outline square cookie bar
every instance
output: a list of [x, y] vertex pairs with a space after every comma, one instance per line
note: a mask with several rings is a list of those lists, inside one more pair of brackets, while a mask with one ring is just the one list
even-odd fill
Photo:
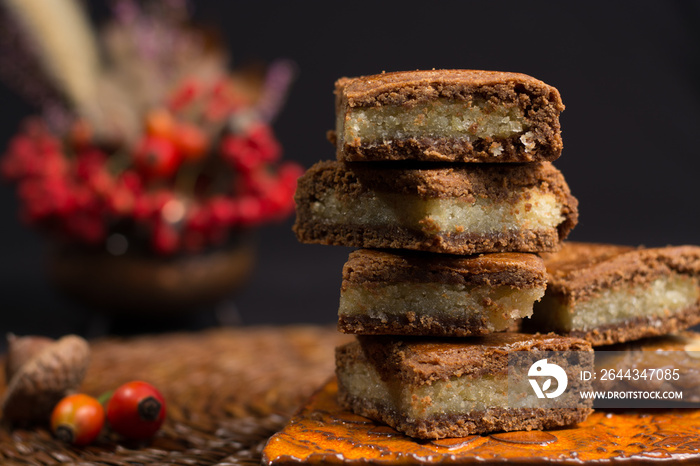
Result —
[[372, 335], [388, 334], [395, 335], [427, 335], [458, 336], [479, 335], [506, 330], [532, 314], [533, 303], [543, 297], [546, 286], [546, 270], [542, 259], [534, 254], [518, 253], [496, 253], [471, 256], [438, 255], [417, 252], [361, 249], [351, 253], [344, 267], [340, 299], [338, 329], [345, 333]]
[[[593, 370], [592, 346], [583, 340], [553, 335], [527, 335], [511, 333], [498, 333], [466, 339], [439, 339], [400, 337], [361, 336], [355, 341], [336, 349], [336, 372], [339, 386], [338, 397], [340, 404], [357, 414], [383, 422], [412, 437], [427, 438], [461, 437], [485, 432], [542, 429], [566, 426], [583, 421], [591, 412], [592, 400], [581, 399], [578, 391], [587, 389], [589, 384], [577, 377], [581, 370]], [[526, 367], [509, 377], [509, 354], [524, 354], [536, 360], [552, 354], [575, 354], [579, 356], [571, 365], [555, 358], [561, 374], [569, 383], [560, 385], [570, 394], [542, 400], [537, 397], [528, 383], [530, 371]]]
[[527, 164], [459, 164], [422, 166], [400, 163], [347, 163], [328, 161], [316, 163], [299, 179], [295, 198], [297, 216], [294, 231], [301, 242], [368, 248], [395, 248], [465, 255], [486, 252], [537, 252], [558, 250], [561, 241], [577, 223], [577, 200], [572, 196], [562, 174], [548, 162]]
[[536, 305], [531, 322], [532, 330], [557, 332], [586, 339], [595, 346], [618, 343], [683, 330], [700, 323], [700, 246], [682, 246], [645, 249], [601, 244], [566, 242], [558, 253], [543, 255], [548, 270], [549, 282], [545, 297]]
[[559, 93], [555, 88], [529, 76], [517, 73], [470, 70], [431, 70], [427, 71], [396, 72], [355, 78], [341, 78], [335, 85], [337, 119], [335, 132], [330, 134], [330, 140], [336, 144], [338, 160], [349, 161], [408, 160], [452, 162], [517, 162], [552, 161], [559, 157], [563, 147], [560, 132], [559, 114], [564, 108]]

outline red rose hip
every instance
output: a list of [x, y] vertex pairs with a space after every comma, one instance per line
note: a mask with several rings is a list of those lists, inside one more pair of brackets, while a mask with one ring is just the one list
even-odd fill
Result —
[[132, 381], [121, 386], [115, 390], [107, 405], [107, 419], [112, 430], [126, 438], [137, 440], [145, 440], [150, 438], [159, 430], [166, 416], [165, 400], [158, 390], [148, 383], [140, 381]]
[[182, 160], [181, 156], [173, 142], [168, 139], [152, 136], [146, 136], [138, 145], [133, 155], [135, 165], [146, 175], [157, 177], [168, 178], [177, 172]]
[[55, 406], [51, 416], [51, 429], [55, 436], [64, 442], [76, 445], [86, 445], [92, 442], [99, 434], [104, 424], [105, 416], [104, 409], [97, 399], [84, 394], [74, 394], [64, 398]]
[[205, 133], [198, 126], [183, 123], [178, 125], [173, 135], [174, 144], [186, 160], [195, 161], [204, 157], [209, 147], [209, 142]]

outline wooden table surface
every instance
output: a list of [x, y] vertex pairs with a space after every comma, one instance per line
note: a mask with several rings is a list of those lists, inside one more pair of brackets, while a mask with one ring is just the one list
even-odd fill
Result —
[[[0, 428], [0, 465], [27, 464], [161, 465], [165, 464], [210, 465], [259, 464], [263, 445], [273, 433], [280, 430], [298, 407], [334, 373], [334, 347], [349, 338], [328, 327], [296, 326], [234, 328], [118, 339], [102, 339], [91, 342], [92, 355], [91, 364], [80, 391], [97, 396], [129, 380], [140, 379], [151, 382], [162, 391], [167, 403], [168, 418], [158, 435], [149, 444], [133, 444], [104, 439], [88, 447], [72, 447], [55, 440], [45, 428], [11, 429], [4, 425]], [[5, 389], [5, 382], [0, 374], [0, 395]]]

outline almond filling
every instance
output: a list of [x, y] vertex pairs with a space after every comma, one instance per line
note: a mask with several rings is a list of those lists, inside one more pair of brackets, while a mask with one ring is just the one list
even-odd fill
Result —
[[630, 319], [642, 317], [662, 317], [679, 312], [697, 303], [700, 298], [700, 285], [697, 279], [677, 274], [657, 278], [647, 285], [627, 286], [616, 289], [603, 290], [593, 297], [570, 306], [562, 302], [555, 296], [546, 295], [535, 307], [536, 316], [541, 313], [541, 320], [548, 316], [547, 321], [559, 331], [569, 332], [573, 330], [588, 331], [601, 326], [618, 324]]
[[544, 294], [544, 286], [539, 288], [517, 289], [506, 286], [465, 285], [433, 283], [399, 283], [376, 285], [350, 285], [340, 295], [339, 317], [363, 315], [386, 322], [411, 313], [418, 319], [424, 316], [429, 316], [437, 319], [462, 320], [466, 323], [471, 319], [485, 320], [486, 329], [491, 332], [501, 331], [506, 329], [518, 319], [531, 316], [534, 302], [540, 299]]
[[548, 406], [545, 402], [538, 400], [528, 381], [527, 374], [515, 380], [508, 377], [507, 373], [489, 374], [476, 377], [452, 377], [448, 380], [438, 380], [418, 385], [405, 384], [384, 381], [374, 367], [365, 361], [358, 361], [350, 365], [338, 368], [337, 373], [340, 385], [352, 396], [401, 414], [411, 421], [426, 419], [437, 416], [454, 415], [484, 411], [490, 408], [520, 408]]
[[416, 195], [405, 195], [369, 192], [358, 196], [341, 200], [330, 190], [321, 195], [311, 206], [311, 210], [318, 220], [333, 224], [388, 226], [393, 227], [398, 226], [432, 235], [439, 233], [453, 234], [458, 233], [485, 234], [494, 234], [520, 230], [530, 230], [537, 231], [555, 228], [564, 221], [561, 204], [552, 193], [541, 193], [530, 188], [521, 190], [518, 194], [516, 202], [500, 201], [477, 197], [473, 202], [458, 198], [422, 198]]
[[338, 114], [337, 131], [348, 145], [356, 142], [369, 143], [380, 143], [398, 139], [426, 137], [435, 138], [458, 139], [469, 141], [486, 138], [505, 138], [526, 132], [528, 127], [522, 110], [516, 107], [496, 107], [481, 98], [470, 101], [457, 101], [445, 99], [420, 103], [413, 106], [395, 106], [363, 107], [351, 108], [346, 115]]

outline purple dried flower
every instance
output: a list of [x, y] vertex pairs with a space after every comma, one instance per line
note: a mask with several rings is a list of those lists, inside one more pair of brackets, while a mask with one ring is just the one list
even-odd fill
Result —
[[297, 72], [297, 66], [293, 61], [281, 59], [275, 61], [269, 65], [265, 78], [262, 94], [256, 106], [257, 112], [264, 121], [270, 122], [277, 116], [285, 101], [291, 84]]
[[43, 120], [46, 121], [48, 127], [56, 134], [65, 134], [69, 129], [71, 124], [74, 120], [74, 116], [69, 112], [65, 105], [60, 104], [56, 101], [47, 101], [43, 108]]
[[188, 2], [184, 0], [155, 0], [146, 2], [141, 5], [131, 0], [116, 0], [113, 5], [118, 27], [124, 30], [124, 36], [129, 38], [131, 47], [142, 66], [150, 67], [161, 76], [157, 79], [166, 79], [171, 73], [173, 64], [177, 60], [178, 52], [189, 38], [188, 33], [181, 25], [189, 18], [188, 9]]
[[137, 3], [132, 0], [114, 0], [112, 7], [113, 15], [116, 21], [126, 26], [134, 24], [141, 15], [141, 10]]

